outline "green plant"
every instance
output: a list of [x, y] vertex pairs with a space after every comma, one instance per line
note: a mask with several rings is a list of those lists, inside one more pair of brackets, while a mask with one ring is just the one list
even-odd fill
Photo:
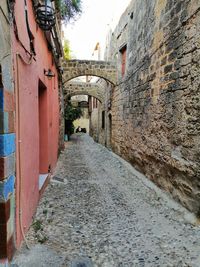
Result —
[[42, 229], [42, 222], [40, 220], [36, 220], [32, 225], [35, 232], [37, 232]]
[[81, 0], [55, 0], [55, 5], [56, 9], [60, 14], [62, 22], [63, 20], [66, 24], [70, 19], [75, 19], [81, 12]]
[[82, 115], [82, 111], [80, 107], [75, 107], [70, 103], [72, 102], [68, 101], [65, 107], [65, 113], [64, 111], [65, 116], [64, 114], [66, 120], [71, 121], [73, 121], [81, 117]]
[[65, 133], [69, 136], [74, 133], [74, 128], [73, 121], [81, 117], [82, 115], [82, 111], [80, 107], [74, 107], [71, 103], [70, 101], [67, 101], [65, 108], [64, 116], [65, 118]]
[[63, 51], [64, 49], [64, 57], [66, 60], [70, 60], [71, 58], [71, 52], [70, 48], [69, 41], [65, 39], [64, 42]]
[[44, 208], [43, 213], [45, 216], [48, 212], [48, 210], [46, 209], [45, 210]]
[[42, 237], [38, 235], [36, 237], [38, 241], [40, 244], [44, 244], [48, 239], [46, 236], [42, 236]]

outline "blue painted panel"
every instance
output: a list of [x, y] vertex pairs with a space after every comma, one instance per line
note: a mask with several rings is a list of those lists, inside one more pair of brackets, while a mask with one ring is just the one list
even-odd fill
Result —
[[0, 156], [7, 156], [12, 153], [15, 152], [15, 134], [1, 134], [0, 137]]
[[2, 201], [6, 202], [8, 199], [10, 195], [10, 194], [14, 192], [15, 176], [11, 175], [13, 176], [10, 176], [5, 180], [1, 182], [0, 183], [0, 201]]

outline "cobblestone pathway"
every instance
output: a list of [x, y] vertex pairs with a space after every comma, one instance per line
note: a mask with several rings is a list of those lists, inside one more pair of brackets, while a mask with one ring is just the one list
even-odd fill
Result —
[[75, 135], [62, 154], [55, 174], [41, 201], [33, 224], [28, 235], [28, 242], [31, 246], [31, 250], [22, 249], [13, 263], [21, 267], [42, 266], [93, 267], [159, 267], [200, 267], [200, 226], [193, 226], [187, 222], [187, 217], [191, 219], [185, 210], [171, 200], [144, 177], [140, 175], [127, 163], [102, 146], [97, 144], [87, 135]]

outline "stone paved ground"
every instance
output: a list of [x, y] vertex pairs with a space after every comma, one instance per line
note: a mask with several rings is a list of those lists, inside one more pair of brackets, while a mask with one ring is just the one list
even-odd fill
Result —
[[24, 248], [20, 251], [14, 261], [12, 266], [29, 267], [51, 266], [58, 267], [62, 266], [77, 267], [144, 267], [200, 267], [200, 227], [191, 225], [187, 220], [193, 220], [192, 216], [163, 193], [144, 177], [138, 173], [127, 163], [102, 146], [97, 144], [87, 135], [75, 135], [62, 154], [55, 174], [42, 199], [32, 226], [27, 237], [31, 250]]

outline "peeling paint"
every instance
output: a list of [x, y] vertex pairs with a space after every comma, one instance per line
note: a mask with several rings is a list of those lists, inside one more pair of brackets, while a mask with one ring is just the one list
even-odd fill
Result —
[[1, 182], [0, 183], [0, 201], [4, 201], [3, 202], [7, 201], [11, 193], [13, 193], [14, 189], [15, 178], [12, 174], [12, 176], [10, 176], [5, 180]]
[[15, 134], [4, 134], [0, 135], [0, 156], [6, 156], [15, 152]]

